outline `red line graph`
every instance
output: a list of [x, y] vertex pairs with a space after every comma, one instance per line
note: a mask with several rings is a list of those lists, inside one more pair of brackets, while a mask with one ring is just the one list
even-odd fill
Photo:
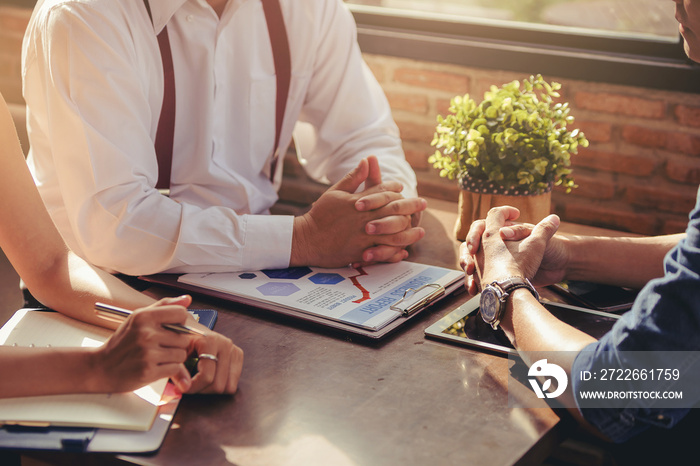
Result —
[[352, 282], [354, 286], [358, 288], [362, 294], [362, 298], [361, 298], [352, 302], [358, 304], [364, 301], [371, 299], [369, 291], [367, 291], [359, 282], [357, 278], [363, 276], [368, 275], [361, 266], [354, 269], [359, 273], [353, 276], [349, 277]]

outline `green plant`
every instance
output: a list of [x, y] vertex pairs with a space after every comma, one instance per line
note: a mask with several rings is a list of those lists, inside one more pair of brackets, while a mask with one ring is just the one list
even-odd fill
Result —
[[428, 160], [440, 172], [440, 176], [452, 179], [466, 177], [474, 180], [489, 181], [507, 188], [516, 187], [524, 188], [535, 194], [546, 192], [553, 185], [563, 185], [568, 192], [576, 186], [569, 168], [571, 154], [577, 154], [578, 146], [587, 147], [588, 141], [583, 133], [575, 129], [569, 132], [566, 126], [574, 121], [567, 103], [555, 103], [553, 99], [561, 97], [557, 91], [562, 87], [559, 83], [548, 84], [540, 74], [521, 83], [516, 80], [500, 87], [492, 86], [490, 91], [484, 94], [484, 99], [479, 105], [467, 95], [453, 97], [447, 117], [438, 116], [435, 136], [431, 144], [438, 149]]

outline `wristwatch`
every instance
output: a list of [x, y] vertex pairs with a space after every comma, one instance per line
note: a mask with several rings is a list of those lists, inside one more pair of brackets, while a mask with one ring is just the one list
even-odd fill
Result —
[[529, 280], [523, 277], [510, 277], [501, 281], [496, 281], [483, 287], [480, 298], [480, 313], [483, 320], [496, 330], [506, 309], [507, 299], [513, 291], [519, 288], [527, 288], [535, 297], [539, 302], [539, 294]]

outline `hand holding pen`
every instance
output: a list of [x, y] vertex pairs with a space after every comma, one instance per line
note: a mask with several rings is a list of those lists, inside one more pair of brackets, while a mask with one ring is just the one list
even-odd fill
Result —
[[[141, 327], [137, 341], [132, 343], [158, 342], [161, 352], [154, 352], [156, 366], [177, 363], [178, 371], [174, 375], [168, 375], [183, 393], [235, 393], [241, 373], [243, 360], [243, 351], [228, 338], [215, 332], [205, 329], [201, 330], [186, 324], [190, 314], [185, 309], [192, 303], [189, 295], [176, 298], [165, 298], [153, 305], [133, 313], [113, 306], [100, 305], [98, 313], [109, 319], [128, 319], [119, 328], [113, 337], [120, 333], [131, 333], [128, 327]], [[197, 355], [197, 373], [192, 378], [183, 365], [191, 353]], [[177, 349], [182, 348], [184, 343], [185, 352], [177, 354], [176, 360], [168, 362], [156, 359], [167, 354], [175, 355]]]
[[107, 384], [102, 391], [129, 391], [163, 378], [170, 378], [181, 392], [189, 392], [192, 387], [192, 379], [184, 365], [195, 344], [193, 340], [205, 338], [190, 332], [186, 323], [191, 318], [186, 308], [192, 301], [190, 297], [165, 298], [152, 305], [132, 313], [112, 306], [100, 307], [99, 316], [109, 315], [108, 320], [119, 320], [123, 322], [103, 346], [95, 350], [92, 375], [97, 373], [97, 380]]
[[[96, 303], [95, 306], [98, 315], [106, 319], [121, 323], [134, 313], [133, 311], [102, 303]], [[193, 327], [183, 324], [163, 324], [162, 327], [166, 329], [177, 333], [201, 336], [204, 336], [204, 332]], [[211, 360], [218, 363], [217, 355], [203, 353], [189, 359], [185, 362], [189, 372], [193, 375], [196, 371], [199, 360], [204, 359]]]

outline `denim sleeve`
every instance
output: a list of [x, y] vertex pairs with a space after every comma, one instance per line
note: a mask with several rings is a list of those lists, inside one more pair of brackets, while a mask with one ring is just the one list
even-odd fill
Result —
[[[577, 404], [584, 418], [614, 442], [622, 442], [642, 432], [651, 426], [672, 427], [687, 413], [688, 409], [653, 408], [653, 404], [640, 407], [637, 403], [631, 402], [623, 408], [580, 408], [582, 400], [578, 398], [581, 389], [585, 389], [587, 383], [574, 376], [582, 371], [595, 371], [602, 368], [624, 367], [626, 355], [620, 352], [646, 351], [655, 353], [657, 360], [668, 362], [668, 367], [691, 366], [697, 367], [700, 347], [700, 190], [697, 203], [691, 214], [686, 237], [666, 255], [664, 262], [665, 273], [662, 278], [652, 280], [641, 290], [631, 310], [624, 314], [607, 334], [597, 342], [591, 344], [578, 354], [572, 367], [572, 382]], [[700, 399], [700, 389], [688, 394], [688, 406], [694, 406]], [[672, 390], [674, 385], [670, 383], [663, 389]], [[684, 360], [677, 359], [680, 353]]]

